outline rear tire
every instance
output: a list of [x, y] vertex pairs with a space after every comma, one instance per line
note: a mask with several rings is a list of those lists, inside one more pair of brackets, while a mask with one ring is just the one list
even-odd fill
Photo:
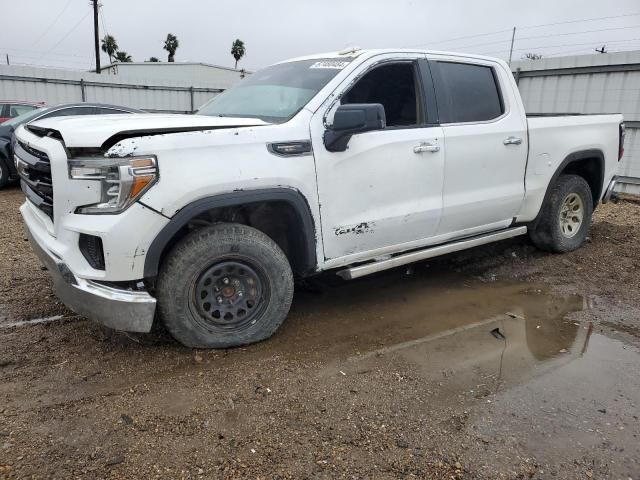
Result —
[[580, 247], [584, 242], [590, 230], [593, 210], [593, 199], [590, 187], [584, 178], [576, 175], [560, 175], [552, 187], [549, 195], [542, 207], [539, 218], [535, 226], [529, 229], [529, 235], [533, 243], [540, 249], [551, 252], [560, 253], [572, 251]]
[[238, 224], [218, 224], [192, 232], [179, 242], [166, 257], [159, 273], [157, 285], [158, 312], [167, 329], [176, 340], [188, 347], [201, 348], [223, 348], [244, 345], [269, 338], [280, 326], [288, 313], [293, 296], [293, 275], [286, 256], [276, 243], [265, 234], [249, 226]]

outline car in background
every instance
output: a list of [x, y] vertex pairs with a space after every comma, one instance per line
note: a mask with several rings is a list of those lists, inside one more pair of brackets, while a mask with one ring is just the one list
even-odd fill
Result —
[[0, 101], [0, 124], [10, 119], [31, 111], [45, 106], [44, 102], [11, 101], [10, 101]]
[[16, 180], [18, 176], [13, 159], [13, 153], [14, 131], [18, 126], [38, 120], [63, 116], [94, 115], [137, 113], [144, 113], [142, 110], [126, 107], [104, 104], [92, 103], [74, 103], [33, 109], [0, 124], [0, 189], [4, 187], [10, 180]]

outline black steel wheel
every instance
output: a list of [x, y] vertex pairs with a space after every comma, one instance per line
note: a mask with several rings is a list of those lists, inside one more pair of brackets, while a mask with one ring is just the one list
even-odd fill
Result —
[[237, 224], [218, 224], [194, 231], [181, 240], [167, 255], [161, 266], [156, 289], [159, 317], [175, 339], [187, 346], [201, 348], [223, 348], [253, 343], [270, 337], [284, 321], [289, 310], [293, 295], [293, 275], [286, 256], [275, 242], [265, 234], [249, 226]]
[[199, 318], [206, 328], [228, 330], [241, 330], [256, 322], [269, 300], [269, 294], [268, 283], [265, 278], [265, 274], [259, 266], [252, 265], [249, 259], [226, 259], [217, 262], [203, 272], [193, 284], [193, 291], [191, 297]]

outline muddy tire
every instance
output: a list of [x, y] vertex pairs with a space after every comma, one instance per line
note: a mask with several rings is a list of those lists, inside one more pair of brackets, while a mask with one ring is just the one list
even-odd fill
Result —
[[543, 205], [537, 224], [529, 229], [529, 235], [534, 244], [540, 249], [551, 252], [560, 253], [572, 251], [580, 247], [584, 242], [590, 230], [593, 210], [593, 199], [590, 187], [584, 178], [576, 175], [560, 175], [552, 187], [549, 196]]
[[159, 317], [173, 337], [185, 346], [197, 348], [225, 348], [253, 343], [270, 337], [284, 321], [291, 305], [294, 285], [292, 272], [286, 256], [273, 240], [261, 232], [251, 227], [239, 224], [218, 224], [192, 232], [179, 242], [167, 256], [160, 269], [157, 285], [157, 296]]
[[7, 184], [9, 182], [9, 178], [10, 174], [8, 166], [6, 164], [4, 159], [0, 157], [0, 189], [4, 188]]

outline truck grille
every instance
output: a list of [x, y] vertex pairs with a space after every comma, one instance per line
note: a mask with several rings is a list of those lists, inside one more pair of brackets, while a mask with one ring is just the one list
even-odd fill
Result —
[[27, 198], [32, 203], [46, 214], [53, 220], [53, 191], [50, 161], [46, 153], [33, 148], [21, 142], [17, 142], [15, 148], [16, 162], [17, 170], [21, 179], [21, 187]]

